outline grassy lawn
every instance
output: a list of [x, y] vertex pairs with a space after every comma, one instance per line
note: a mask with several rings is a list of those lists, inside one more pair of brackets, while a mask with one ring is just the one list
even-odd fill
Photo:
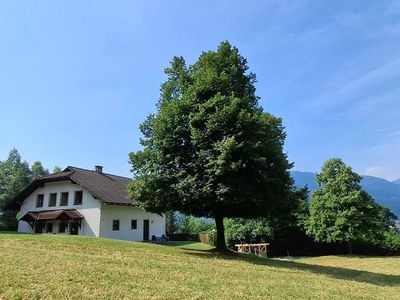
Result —
[[298, 259], [294, 261], [284, 261], [261, 258], [250, 255], [227, 256], [219, 256], [207, 250], [206, 245], [178, 243], [166, 245], [127, 242], [104, 239], [55, 235], [32, 235], [0, 234], [0, 299], [33, 299], [37, 298], [54, 299], [65, 298], [78, 299], [165, 298], [171, 299], [182, 298], [208, 299], [213, 298], [245, 298], [308, 299], [312, 298], [325, 299], [400, 299], [400, 257], [355, 257], [335, 256]]
[[213, 249], [215, 248], [211, 246], [203, 243], [192, 241], [172, 241], [165, 244], [165, 245], [187, 250], [193, 250], [208, 251]]

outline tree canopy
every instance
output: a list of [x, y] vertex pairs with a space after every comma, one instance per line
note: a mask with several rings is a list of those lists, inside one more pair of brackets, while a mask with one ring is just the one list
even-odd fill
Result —
[[17, 149], [13, 148], [9, 153], [8, 157], [5, 161], [0, 161], [0, 229], [15, 230], [17, 225], [17, 221], [15, 217], [16, 212], [4, 211], [5, 206], [32, 181], [35, 179], [49, 174], [49, 171], [43, 167], [40, 161], [35, 161], [30, 169], [28, 162], [22, 160], [22, 159]]
[[50, 174], [49, 170], [44, 168], [41, 163], [40, 161], [36, 161], [32, 164], [31, 169], [31, 174], [32, 180], [45, 176], [49, 175]]
[[53, 175], [55, 173], [62, 172], [62, 168], [58, 166], [55, 166], [52, 171]]
[[321, 171], [317, 176], [317, 181], [321, 188], [313, 193], [310, 210], [310, 216], [307, 222], [307, 232], [318, 242], [347, 242], [349, 246], [349, 253], [353, 252], [351, 246], [354, 241], [366, 240], [370, 241], [378, 238], [390, 229], [394, 224], [393, 220], [395, 217], [388, 209], [377, 204], [369, 194], [362, 190], [360, 183], [362, 177], [356, 173], [340, 159], [335, 158], [327, 161], [323, 166]]
[[225, 248], [223, 228], [223, 218], [228, 217], [252, 218], [258, 216], [270, 217], [286, 213], [292, 204], [291, 192], [293, 183], [288, 170], [292, 167], [283, 151], [285, 132], [281, 119], [263, 111], [255, 94], [255, 74], [249, 73], [246, 59], [241, 56], [237, 48], [233, 47], [227, 42], [222, 42], [216, 51], [203, 52], [195, 63], [188, 66], [182, 57], [174, 57], [169, 68], [165, 70], [168, 79], [162, 86], [156, 114], [150, 116], [139, 126], [144, 137], [140, 140], [144, 150], [131, 153], [130, 158], [134, 180], [129, 188], [130, 197], [144, 208], [155, 213], [163, 213], [167, 211], [177, 211], [196, 216], [212, 217], [216, 219], [217, 235], [217, 246], [220, 250]]

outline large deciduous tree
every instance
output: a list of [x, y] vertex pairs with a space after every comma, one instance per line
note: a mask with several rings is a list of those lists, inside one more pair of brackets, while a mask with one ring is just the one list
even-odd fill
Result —
[[32, 180], [45, 176], [49, 175], [50, 174], [49, 170], [44, 168], [41, 163], [40, 161], [36, 161], [32, 164], [31, 169], [31, 174]]
[[9, 153], [8, 158], [4, 161], [0, 162], [0, 224], [3, 229], [10, 230], [15, 230], [17, 223], [15, 216], [16, 212], [4, 210], [5, 206], [22, 190], [32, 181], [32, 174], [27, 162], [21, 160], [21, 157], [18, 151], [14, 148]]
[[30, 168], [28, 163], [22, 160], [21, 156], [17, 150], [14, 147], [9, 153], [8, 158], [4, 161], [0, 161], [0, 229], [11, 230], [15, 230], [17, 226], [16, 211], [10, 211], [6, 208], [12, 199], [35, 179], [44, 176], [49, 175], [49, 171], [43, 167], [40, 161], [35, 161]]
[[284, 214], [290, 208], [293, 197], [291, 197], [292, 181], [289, 172], [291, 165], [283, 151], [285, 134], [281, 119], [263, 111], [255, 94], [255, 74], [249, 73], [246, 60], [239, 53], [237, 48], [233, 47], [227, 42], [222, 42], [216, 51], [203, 52], [199, 58], [193, 65], [187, 66], [183, 57], [175, 57], [165, 72], [168, 78], [161, 88], [161, 94], [157, 107], [157, 113], [148, 117], [141, 125], [143, 150], [129, 154], [134, 180], [129, 188], [131, 199], [146, 209], [155, 213], [163, 213], [170, 210], [182, 212], [186, 214], [215, 218], [217, 233], [217, 249], [225, 251], [224, 227], [223, 222], [225, 217], [253, 218], [258, 216], [269, 217]]
[[369, 194], [362, 190], [360, 183], [362, 177], [356, 173], [340, 159], [335, 158], [327, 161], [323, 166], [321, 171], [317, 176], [317, 181], [321, 188], [313, 193], [311, 202], [310, 215], [306, 225], [308, 234], [314, 237], [317, 242], [347, 242], [350, 254], [352, 252], [352, 242], [364, 240], [371, 242], [378, 239], [394, 225], [393, 220], [395, 217], [388, 209], [377, 204]]

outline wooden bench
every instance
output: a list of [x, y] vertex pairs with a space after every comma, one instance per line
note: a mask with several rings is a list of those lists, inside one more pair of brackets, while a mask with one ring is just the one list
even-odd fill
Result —
[[253, 253], [259, 255], [263, 253], [267, 254], [267, 248], [269, 244], [270, 243], [258, 243], [252, 244], [242, 243], [240, 244], [235, 244], [235, 248], [236, 246], [238, 250], [238, 252]]

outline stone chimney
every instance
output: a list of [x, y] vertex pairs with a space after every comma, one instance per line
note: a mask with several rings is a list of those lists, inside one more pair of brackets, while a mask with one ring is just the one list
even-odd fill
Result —
[[97, 165], [95, 167], [95, 172], [99, 173], [100, 174], [104, 173], [103, 172], [103, 166]]

